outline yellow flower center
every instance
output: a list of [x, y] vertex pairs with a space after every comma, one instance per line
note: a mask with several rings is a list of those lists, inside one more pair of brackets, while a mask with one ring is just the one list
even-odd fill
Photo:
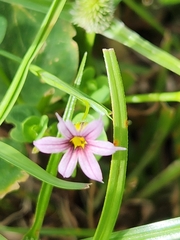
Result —
[[85, 137], [76, 136], [74, 137], [69, 141], [73, 143], [71, 144], [73, 144], [75, 149], [78, 147], [82, 147], [84, 150], [84, 148], [87, 143], [84, 138]]

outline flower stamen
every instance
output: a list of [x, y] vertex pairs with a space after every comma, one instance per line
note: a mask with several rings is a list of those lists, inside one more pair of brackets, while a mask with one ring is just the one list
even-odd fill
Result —
[[69, 141], [74, 145], [74, 149], [76, 149], [78, 147], [82, 147], [84, 150], [84, 148], [87, 143], [84, 137], [76, 136], [74, 137]]
[[84, 129], [87, 124], [84, 122], [79, 122], [81, 123], [77, 123], [73, 126], [75, 126], [76, 130], [80, 131], [81, 129], [82, 131], [83, 127]]

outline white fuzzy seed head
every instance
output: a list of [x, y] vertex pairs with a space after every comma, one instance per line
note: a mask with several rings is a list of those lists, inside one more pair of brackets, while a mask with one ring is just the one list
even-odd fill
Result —
[[76, 0], [74, 6], [72, 13], [73, 17], [73, 23], [83, 28], [88, 32], [101, 33], [107, 29], [108, 28], [109, 28], [113, 18], [114, 10], [113, 0]]

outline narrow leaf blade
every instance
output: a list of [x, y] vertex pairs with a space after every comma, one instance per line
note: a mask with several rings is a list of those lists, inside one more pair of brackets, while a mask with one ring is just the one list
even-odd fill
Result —
[[0, 154], [0, 158], [2, 158], [4, 160], [25, 171], [29, 174], [37, 178], [38, 179], [56, 187], [66, 189], [81, 189], [88, 188], [89, 185], [84, 183], [77, 183], [61, 180], [53, 176], [48, 173], [43, 169], [39, 166], [33, 162], [21, 153], [12, 147], [2, 142], [0, 142], [0, 150], [1, 148]]

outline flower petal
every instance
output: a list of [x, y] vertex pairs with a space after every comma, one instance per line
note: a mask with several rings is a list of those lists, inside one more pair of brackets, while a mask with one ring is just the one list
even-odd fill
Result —
[[70, 147], [66, 153], [65, 153], [60, 162], [58, 166], [58, 172], [65, 178], [67, 178], [71, 176], [77, 164], [77, 153], [71, 146], [71, 149]]
[[79, 163], [81, 168], [85, 175], [89, 177], [89, 178], [100, 182], [104, 182], [102, 180], [102, 173], [99, 165], [96, 159], [92, 153], [93, 152], [87, 151], [82, 150], [84, 149], [79, 149], [78, 154]]
[[126, 148], [121, 147], [117, 147], [112, 144], [111, 142], [107, 141], [93, 140], [89, 140], [87, 145], [86, 146], [87, 149], [93, 153], [98, 155], [105, 156], [111, 155], [117, 151], [122, 150], [126, 150]]
[[58, 126], [58, 129], [59, 131], [65, 138], [70, 140], [73, 136], [77, 135], [77, 132], [72, 122], [70, 121], [65, 121], [59, 116], [60, 115], [56, 113], [56, 117], [57, 116], [59, 122], [57, 126]]
[[62, 152], [68, 148], [69, 146], [69, 141], [68, 143], [66, 139], [65, 139], [54, 137], [44, 137], [44, 138], [37, 140], [33, 142], [34, 146], [38, 148], [41, 152], [46, 153], [55, 153]]
[[86, 127], [82, 129], [81, 134], [84, 138], [85, 137], [86, 140], [90, 139], [93, 140], [97, 138], [101, 133], [103, 129], [103, 124], [102, 117], [101, 117], [97, 120], [95, 120], [89, 123]]

